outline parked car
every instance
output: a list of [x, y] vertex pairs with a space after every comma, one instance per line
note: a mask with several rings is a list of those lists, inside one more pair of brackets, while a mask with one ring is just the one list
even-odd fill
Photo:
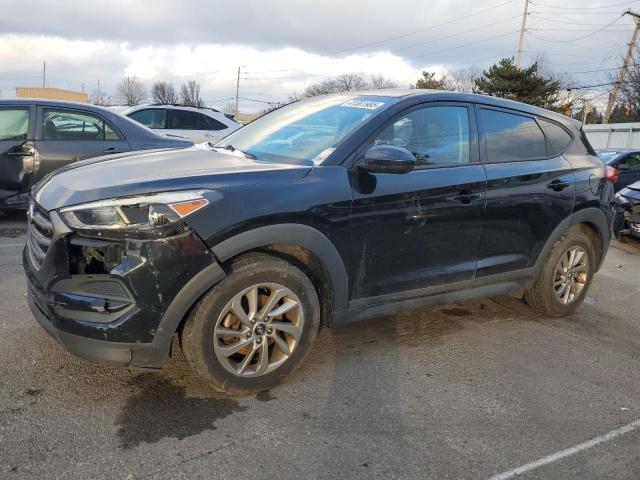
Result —
[[97, 156], [110, 155], [136, 150], [184, 147], [194, 145], [191, 141], [162, 137], [132, 121], [103, 108], [87, 104], [36, 99], [0, 100], [0, 209], [26, 208], [26, 194], [35, 183], [56, 169], [69, 163]]
[[118, 109], [118, 113], [125, 115], [155, 131], [160, 134], [190, 139], [193, 143], [211, 142], [215, 143], [242, 126], [232, 117], [212, 108], [202, 107], [198, 108], [174, 105], [168, 105], [152, 104]]
[[614, 227], [614, 232], [619, 238], [623, 239], [627, 236], [640, 238], [640, 180], [620, 190], [615, 197], [615, 201], [617, 209]]
[[133, 154], [118, 161], [66, 167], [38, 186], [30, 212], [28, 241], [23, 257], [30, 307], [41, 325], [71, 352], [92, 360], [121, 366], [162, 367], [176, 334], [192, 367], [218, 390], [238, 394], [267, 389], [298, 366], [308, 352], [320, 326], [351, 319], [390, 314], [434, 304], [515, 292], [535, 309], [552, 316], [569, 315], [580, 304], [607, 251], [611, 238], [614, 169], [600, 161], [574, 120], [540, 108], [487, 96], [415, 90], [383, 90], [306, 99], [273, 111], [230, 135], [211, 151], [194, 149]]
[[601, 149], [596, 151], [599, 157], [607, 164], [615, 168], [619, 172], [619, 176], [614, 186], [614, 190], [617, 192], [623, 188], [635, 182], [640, 181], [640, 150], [624, 149]]

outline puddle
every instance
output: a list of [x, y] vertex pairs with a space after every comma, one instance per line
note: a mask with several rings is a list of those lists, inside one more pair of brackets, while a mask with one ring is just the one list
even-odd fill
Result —
[[121, 448], [130, 449], [144, 443], [154, 443], [169, 437], [180, 440], [210, 430], [215, 430], [215, 422], [236, 412], [244, 411], [248, 408], [240, 406], [235, 399], [220, 397], [193, 398], [185, 396], [185, 387], [173, 384], [169, 379], [154, 373], [143, 373], [132, 379], [131, 385], [139, 390], [126, 403], [116, 421], [119, 426], [118, 435]]

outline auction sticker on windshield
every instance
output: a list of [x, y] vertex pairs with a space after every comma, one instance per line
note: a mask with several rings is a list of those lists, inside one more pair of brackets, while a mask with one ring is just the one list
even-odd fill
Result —
[[346, 102], [340, 105], [340, 106], [356, 108], [361, 108], [373, 110], [378, 108], [384, 105], [384, 103], [380, 102], [371, 101], [354, 99]]

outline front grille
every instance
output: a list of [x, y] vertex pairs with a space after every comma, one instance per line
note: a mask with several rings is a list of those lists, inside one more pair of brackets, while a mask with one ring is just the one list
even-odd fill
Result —
[[33, 202], [29, 206], [28, 218], [27, 251], [32, 264], [37, 268], [41, 267], [44, 261], [53, 236], [53, 226], [50, 218], [47, 212]]

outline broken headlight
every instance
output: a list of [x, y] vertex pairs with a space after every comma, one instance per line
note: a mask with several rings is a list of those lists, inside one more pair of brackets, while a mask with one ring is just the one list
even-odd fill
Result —
[[167, 234], [181, 225], [182, 219], [206, 206], [210, 202], [203, 196], [206, 191], [182, 191], [161, 193], [97, 201], [64, 208], [60, 209], [60, 214], [67, 225], [80, 232], [85, 231], [96, 235], [111, 234], [123, 234], [142, 235]]

